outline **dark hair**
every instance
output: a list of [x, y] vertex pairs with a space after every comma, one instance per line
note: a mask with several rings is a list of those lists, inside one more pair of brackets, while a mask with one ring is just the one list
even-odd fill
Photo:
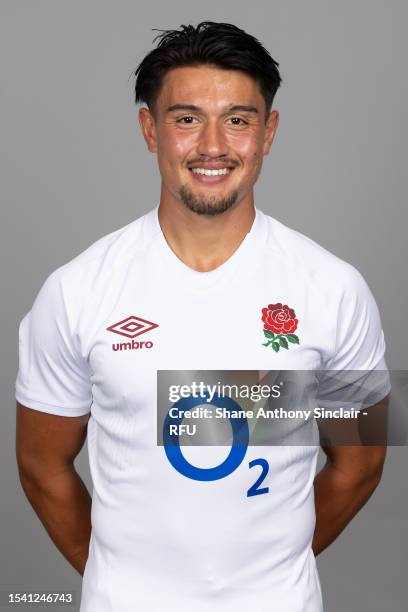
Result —
[[244, 71], [258, 83], [265, 102], [267, 115], [270, 111], [273, 100], [282, 80], [278, 69], [279, 65], [257, 39], [243, 30], [232, 24], [203, 21], [195, 27], [191, 25], [181, 25], [179, 30], [155, 30], [161, 32], [153, 41], [159, 40], [157, 47], [148, 53], [136, 69], [135, 102], [143, 102], [153, 111], [166, 73], [173, 68], [186, 66], [213, 65], [222, 69]]

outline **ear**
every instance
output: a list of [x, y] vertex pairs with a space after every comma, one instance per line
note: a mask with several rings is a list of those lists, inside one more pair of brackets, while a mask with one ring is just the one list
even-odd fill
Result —
[[139, 123], [143, 133], [144, 138], [150, 152], [157, 152], [157, 136], [155, 122], [153, 115], [149, 109], [145, 107], [141, 107], [139, 111]]
[[279, 112], [275, 110], [270, 113], [266, 123], [266, 127], [265, 132], [263, 148], [263, 155], [268, 155], [274, 139], [279, 122]]

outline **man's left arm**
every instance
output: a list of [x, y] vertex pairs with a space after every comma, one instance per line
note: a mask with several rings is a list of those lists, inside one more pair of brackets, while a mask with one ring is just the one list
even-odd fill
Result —
[[[335, 446], [321, 446], [327, 457], [327, 461], [325, 465], [315, 478], [314, 484], [316, 523], [312, 546], [315, 557], [333, 542], [357, 513], [365, 504], [379, 484], [386, 455], [386, 446], [381, 445]], [[382, 399], [381, 405], [387, 407], [389, 397]]]

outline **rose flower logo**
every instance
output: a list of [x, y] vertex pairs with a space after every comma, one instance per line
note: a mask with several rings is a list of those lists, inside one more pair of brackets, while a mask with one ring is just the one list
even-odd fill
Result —
[[262, 312], [263, 332], [268, 341], [262, 346], [271, 346], [276, 353], [282, 348], [289, 349], [289, 343], [299, 344], [299, 340], [298, 336], [294, 334], [298, 326], [298, 320], [295, 311], [288, 306], [280, 303], [270, 304], [266, 307], [262, 308]]

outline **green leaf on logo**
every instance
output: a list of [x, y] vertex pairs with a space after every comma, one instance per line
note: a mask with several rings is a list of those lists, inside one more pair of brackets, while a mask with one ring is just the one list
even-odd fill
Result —
[[280, 347], [279, 343], [275, 342], [272, 342], [272, 347], [275, 352], [278, 352], [280, 348]]
[[262, 345], [267, 347], [268, 346], [272, 343], [269, 341], [266, 343], [262, 343]]
[[294, 344], [299, 344], [299, 339], [297, 335], [293, 334], [287, 334], [286, 337], [288, 341]]
[[288, 349], [288, 345], [287, 340], [283, 337], [281, 336], [279, 339], [280, 346], [286, 349]]
[[262, 330], [264, 331], [264, 335], [269, 338], [274, 338], [274, 333], [268, 330]]

